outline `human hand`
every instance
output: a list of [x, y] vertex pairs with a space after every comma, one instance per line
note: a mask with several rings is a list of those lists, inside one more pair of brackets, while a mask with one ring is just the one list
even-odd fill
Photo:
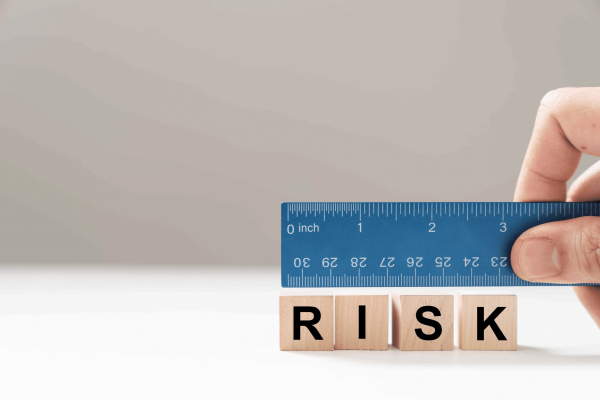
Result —
[[[532, 136], [519, 177], [514, 197], [514, 201], [541, 202], [559, 202], [568, 201], [577, 202], [600, 201], [600, 162], [595, 163], [578, 178], [567, 193], [567, 181], [573, 176], [583, 153], [600, 157], [600, 88], [565, 88], [548, 92], [542, 100], [538, 111]], [[547, 223], [532, 228], [522, 234], [512, 246], [511, 261], [514, 272], [523, 279], [534, 282], [571, 284], [576, 283], [600, 283], [600, 217], [582, 217], [569, 220]], [[588, 286], [579, 286], [574, 288], [580, 300], [600, 328], [600, 287]]]

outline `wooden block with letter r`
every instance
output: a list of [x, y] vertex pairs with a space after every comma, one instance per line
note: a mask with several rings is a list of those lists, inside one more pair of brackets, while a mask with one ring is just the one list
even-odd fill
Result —
[[459, 347], [463, 350], [517, 350], [517, 300], [516, 295], [508, 294], [479, 294], [459, 293], [457, 297]]
[[441, 293], [436, 293], [401, 295], [393, 292], [392, 297], [392, 342], [394, 346], [403, 351], [410, 350], [454, 350], [454, 296]]
[[335, 350], [388, 350], [388, 328], [389, 296], [387, 295], [335, 295]]
[[334, 326], [333, 294], [313, 295], [287, 294], [280, 294], [279, 304], [280, 316], [280, 350], [304, 351], [308, 350], [325, 351], [334, 350], [333, 324]]

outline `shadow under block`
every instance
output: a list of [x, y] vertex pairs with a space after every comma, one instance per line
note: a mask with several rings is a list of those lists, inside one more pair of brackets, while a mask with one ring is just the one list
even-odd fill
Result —
[[329, 295], [281, 295], [279, 299], [280, 319], [280, 350], [303, 351], [329, 351], [334, 349], [334, 343], [333, 326], [334, 322], [333, 305], [333, 294]]
[[463, 294], [459, 293], [457, 297], [459, 347], [463, 350], [517, 350], [517, 300], [516, 295], [506, 294], [507, 295]]
[[394, 346], [403, 351], [431, 351], [454, 350], [454, 299], [452, 295], [440, 294], [406, 295], [394, 294], [392, 296], [392, 342]]
[[388, 321], [389, 299], [388, 295], [335, 295], [335, 350], [388, 350]]

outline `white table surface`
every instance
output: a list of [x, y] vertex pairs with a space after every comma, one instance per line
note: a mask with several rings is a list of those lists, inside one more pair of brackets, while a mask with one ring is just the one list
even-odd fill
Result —
[[[508, 288], [518, 295], [519, 350], [515, 352], [402, 352], [392, 347], [387, 351], [281, 352], [278, 346], [278, 297], [280, 292], [278, 268], [244, 267], [92, 266], [0, 266], [0, 399], [96, 399], [301, 398], [459, 398], [463, 399], [556, 398], [599, 398], [600, 333], [569, 288]], [[414, 289], [377, 289], [385, 294], [393, 290], [408, 292]]]

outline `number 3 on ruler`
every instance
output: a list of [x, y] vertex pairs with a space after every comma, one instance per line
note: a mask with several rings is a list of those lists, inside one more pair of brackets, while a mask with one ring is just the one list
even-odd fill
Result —
[[506, 232], [507, 229], [506, 224], [505, 222], [501, 222], [500, 225], [500, 231], [502, 232]]

